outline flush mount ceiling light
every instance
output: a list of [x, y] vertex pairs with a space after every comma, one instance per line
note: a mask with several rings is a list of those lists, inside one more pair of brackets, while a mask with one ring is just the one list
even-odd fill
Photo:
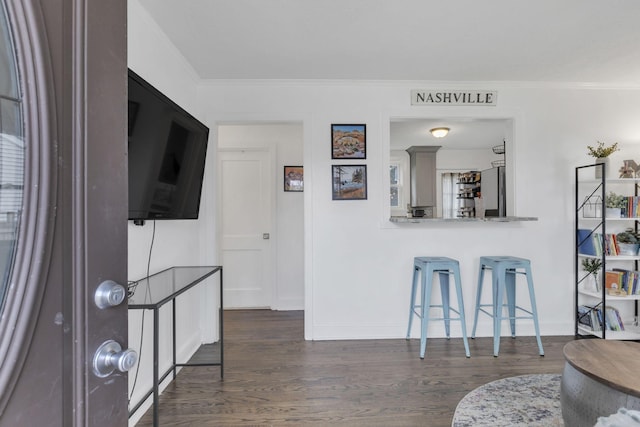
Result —
[[440, 138], [445, 137], [448, 133], [450, 129], [446, 127], [436, 127], [438, 128], [434, 128], [430, 129], [431, 134], [436, 138]]

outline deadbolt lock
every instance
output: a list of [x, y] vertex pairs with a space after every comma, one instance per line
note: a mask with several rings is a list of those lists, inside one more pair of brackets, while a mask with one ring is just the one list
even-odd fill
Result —
[[106, 280], [100, 284], [96, 291], [94, 298], [95, 304], [101, 309], [103, 309], [120, 305], [125, 299], [127, 292], [123, 286], [111, 280]]

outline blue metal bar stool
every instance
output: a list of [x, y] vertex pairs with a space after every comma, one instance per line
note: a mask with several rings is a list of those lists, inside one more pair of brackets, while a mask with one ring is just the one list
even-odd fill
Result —
[[[470, 357], [469, 347], [467, 339], [459, 264], [457, 260], [445, 257], [415, 257], [408, 327], [406, 338], [410, 338], [413, 315], [418, 316], [421, 320], [421, 337], [420, 358], [424, 359], [426, 347], [428, 320], [444, 320], [446, 336], [450, 338], [450, 320], [457, 320], [461, 322], [463, 339], [466, 355]], [[432, 284], [434, 273], [438, 273], [440, 282], [442, 305], [431, 305]], [[450, 307], [449, 296], [449, 275], [454, 276], [458, 307], [457, 309]], [[443, 311], [443, 317], [435, 318], [429, 318], [429, 311], [430, 307], [441, 307]], [[416, 305], [416, 296], [418, 284], [418, 276], [421, 272], [421, 302]], [[449, 315], [451, 311], [459, 316], [453, 318]]]
[[[531, 269], [530, 260], [511, 256], [484, 256], [480, 258], [480, 263], [474, 321], [471, 338], [475, 338], [478, 317], [479, 311], [493, 317], [494, 349], [494, 356], [498, 357], [500, 342], [502, 321], [508, 319], [510, 323], [511, 335], [514, 339], [516, 335], [515, 323], [516, 319], [533, 319], [540, 356], [544, 356], [544, 350], [541, 342]], [[526, 276], [528, 287], [531, 307], [531, 311], [516, 305], [516, 292], [515, 287], [517, 274], [522, 274]], [[484, 278], [484, 272], [489, 268], [492, 272], [492, 304], [481, 304], [481, 297]], [[516, 309], [525, 312], [525, 316], [516, 316]], [[507, 307], [508, 317], [503, 315], [505, 305]], [[491, 313], [481, 307], [492, 307]], [[507, 304], [503, 303], [506, 290]]]

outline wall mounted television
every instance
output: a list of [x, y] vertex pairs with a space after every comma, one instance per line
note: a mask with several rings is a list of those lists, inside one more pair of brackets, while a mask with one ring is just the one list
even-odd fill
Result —
[[204, 171], [209, 129], [203, 124], [130, 69], [128, 75], [128, 181], [129, 219], [134, 221], [162, 219], [198, 219]]

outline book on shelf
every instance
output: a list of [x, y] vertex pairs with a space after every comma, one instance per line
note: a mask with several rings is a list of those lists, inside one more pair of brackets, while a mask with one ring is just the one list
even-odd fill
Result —
[[620, 249], [617, 238], [616, 234], [612, 233], [608, 233], [604, 235], [602, 233], [592, 232], [592, 242], [594, 250], [596, 256], [602, 256], [603, 254], [607, 256], [620, 256]]
[[597, 244], [595, 234], [592, 230], [586, 229], [577, 229], [578, 253], [582, 254], [587, 255], [597, 256], [597, 252], [596, 247]]
[[[620, 254], [620, 250], [618, 244], [616, 235], [608, 233], [604, 236], [599, 233], [594, 233], [597, 237], [595, 238], [604, 242], [603, 249], [605, 255], [610, 256], [617, 256]], [[600, 251], [598, 255], [603, 255]]]
[[605, 288], [608, 289], [620, 290], [624, 287], [622, 286], [623, 281], [624, 273], [620, 271], [605, 271]]
[[620, 290], [624, 291], [626, 295], [639, 295], [640, 291], [638, 288], [638, 283], [640, 276], [640, 272], [618, 268], [614, 268], [611, 272], [618, 274], [619, 279], [618, 282]]
[[610, 255], [618, 255], [620, 254], [620, 250], [619, 248], [616, 234], [607, 234], [608, 238], [610, 241]]
[[582, 305], [578, 307], [578, 322], [579, 324], [592, 330], [596, 330], [595, 326], [598, 322], [594, 315], [593, 307], [590, 307]]
[[578, 323], [583, 327], [592, 331], [597, 332], [601, 331], [604, 329], [608, 331], [624, 331], [625, 329], [624, 324], [618, 310], [615, 307], [607, 306], [604, 312], [602, 310], [600, 304], [594, 307], [585, 305], [578, 306]]
[[616, 256], [620, 254], [620, 251], [616, 235], [611, 233], [604, 235], [593, 230], [585, 229], [577, 229], [578, 243], [578, 253], [583, 255], [598, 256], [606, 255], [607, 256]]
[[629, 218], [636, 218], [640, 217], [640, 211], [639, 206], [640, 200], [640, 196], [626, 196], [626, 207], [622, 209], [622, 216]]
[[618, 310], [613, 307], [607, 306], [605, 311], [608, 322], [608, 330], [617, 331], [623, 331], [625, 330], [623, 322], [621, 318]]
[[603, 235], [597, 232], [597, 236], [602, 239], [603, 243], [603, 250], [605, 255], [613, 255], [612, 250], [612, 248], [616, 248], [611, 244], [611, 239], [609, 235]]

